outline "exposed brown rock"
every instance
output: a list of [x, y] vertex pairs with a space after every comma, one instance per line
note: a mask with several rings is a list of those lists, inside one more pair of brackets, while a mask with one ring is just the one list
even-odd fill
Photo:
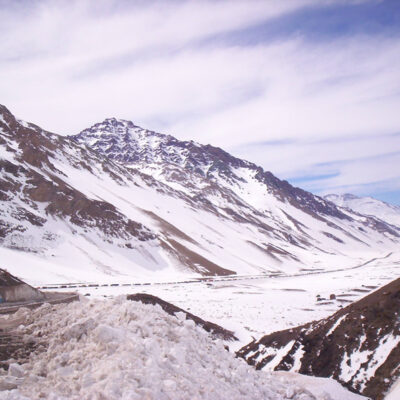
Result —
[[201, 255], [189, 249], [181, 243], [173, 239], [169, 239], [164, 242], [162, 242], [162, 246], [181, 262], [185, 266], [189, 269], [199, 273], [206, 276], [227, 275], [235, 275], [236, 272], [223, 268], [218, 265], [207, 259]]

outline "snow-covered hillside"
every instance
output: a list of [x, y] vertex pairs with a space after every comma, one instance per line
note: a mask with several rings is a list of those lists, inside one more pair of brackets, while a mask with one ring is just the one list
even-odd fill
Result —
[[78, 302], [56, 306], [45, 305], [36, 310], [21, 309], [14, 317], [23, 320], [16, 332], [24, 336], [26, 340], [34, 340], [42, 344], [23, 366], [12, 364], [7, 375], [0, 375], [0, 388], [9, 387], [15, 389], [0, 392], [0, 400], [25, 400], [42, 398], [57, 400], [83, 400], [87, 399], [130, 400], [152, 399], [157, 400], [202, 399], [217, 400], [221, 399], [306, 400], [362, 400], [361, 396], [348, 392], [333, 380], [303, 377], [299, 375], [277, 375], [255, 370], [226, 350], [222, 341], [213, 341], [202, 328], [198, 327], [181, 312], [171, 317], [159, 307], [130, 301], [123, 297], [118, 297], [111, 300], [101, 300], [86, 302]]
[[[280, 180], [251, 163], [237, 159], [220, 149], [191, 142], [180, 142], [171, 137], [142, 130], [125, 121], [109, 120], [72, 139], [47, 132], [37, 126], [17, 120], [4, 106], [0, 107], [0, 257], [4, 268], [32, 283], [67, 282], [129, 282], [141, 280], [171, 280], [189, 276], [238, 274], [245, 275], [272, 275], [356, 267], [397, 250], [400, 242], [400, 231], [382, 221], [338, 208], [331, 203]], [[125, 159], [132, 151], [136, 157]], [[103, 140], [107, 143], [103, 149], [99, 144]]]
[[[141, 128], [128, 121], [110, 118], [87, 129], [70, 138], [79, 143], [84, 144], [109, 158], [130, 166], [134, 166], [171, 186], [192, 196], [203, 198], [213, 205], [229, 207], [236, 204], [244, 208], [253, 207], [258, 211], [266, 214], [271, 218], [275, 218], [274, 208], [284, 202], [312, 216], [335, 217], [341, 220], [351, 219], [339, 209], [323, 199], [280, 180], [253, 163], [236, 158], [219, 148], [190, 141], [181, 141], [171, 136], [158, 133]], [[224, 196], [219, 195], [222, 189]]]
[[332, 377], [348, 387], [374, 399], [382, 399], [384, 395], [400, 376], [400, 321], [399, 317], [400, 301], [400, 278], [326, 318], [294, 328], [269, 334], [241, 349], [238, 354], [259, 369], [292, 371], [317, 376]]
[[374, 216], [390, 224], [400, 227], [400, 207], [369, 197], [360, 197], [350, 194], [336, 195], [338, 194], [330, 194], [323, 197], [341, 207], [346, 207], [361, 214]]

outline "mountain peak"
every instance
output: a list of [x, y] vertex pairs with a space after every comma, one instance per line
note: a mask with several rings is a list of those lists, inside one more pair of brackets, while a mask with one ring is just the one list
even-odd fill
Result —
[[150, 130], [144, 129], [130, 121], [113, 117], [107, 118], [103, 121], [95, 124], [76, 135], [69, 137], [80, 144], [84, 144], [114, 160], [130, 164], [134, 164], [140, 161], [147, 163], [151, 163], [155, 161], [155, 155], [161, 145], [171, 139], [172, 137], [160, 134]]
[[345, 194], [341, 195], [333, 194], [324, 196], [325, 199], [332, 202], [338, 206], [347, 208], [362, 214], [376, 216], [382, 220], [392, 225], [400, 226], [400, 207], [385, 202], [371, 197], [359, 197], [352, 194]]
[[7, 114], [12, 115], [10, 111], [9, 111], [7, 107], [1, 104], [0, 105], [0, 112], [1, 116], [3, 114]]
[[331, 193], [324, 196], [325, 199], [334, 202], [345, 201], [358, 199], [361, 198], [351, 193], [337, 194]]
[[122, 119], [119, 119], [114, 117], [110, 117], [105, 119], [101, 122], [96, 123], [89, 128], [81, 132], [82, 133], [89, 131], [100, 133], [108, 133], [106, 132], [120, 133], [117, 131], [113, 131], [113, 128], [129, 129], [136, 128], [142, 129], [131, 121]]
[[[271, 173], [252, 163], [235, 157], [220, 148], [209, 145], [202, 145], [192, 141], [181, 141], [172, 136], [158, 133], [141, 128], [128, 121], [109, 118], [101, 123], [94, 125], [71, 138], [79, 143], [83, 144], [113, 160], [139, 168], [144, 172], [157, 175], [157, 179], [163, 179], [163, 183], [187, 192], [187, 178], [191, 185], [200, 189], [196, 192], [196, 196], [203, 196], [202, 188], [213, 184], [226, 186], [231, 190], [236, 190], [245, 182], [250, 185], [254, 182], [259, 188], [260, 198], [264, 199], [270, 195], [274, 196], [283, 202], [287, 202], [304, 211], [313, 215], [320, 213], [324, 215], [336, 216], [341, 219], [348, 219], [349, 217], [337, 209], [333, 204], [277, 178]], [[257, 208], [267, 206], [267, 200], [256, 199], [251, 205]], [[244, 193], [246, 203], [249, 196]], [[184, 178], [182, 173], [191, 175]]]
[[15, 122], [16, 119], [8, 109], [8, 108], [3, 105], [0, 104], [0, 122], [2, 122], [8, 126], [10, 125], [8, 124]]
[[[79, 252], [75, 260], [85, 260], [96, 270], [112, 275], [145, 268], [154, 271], [175, 265], [200, 274], [262, 273], [287, 269], [293, 272], [306, 266], [337, 265], [345, 254], [349, 254], [349, 263], [354, 266], [353, 252], [359, 261], [359, 253], [375, 255], [374, 246], [379, 245], [378, 252], [398, 246], [400, 230], [379, 220], [340, 209], [332, 203], [281, 180], [253, 163], [236, 158], [220, 148], [184, 141], [137, 127], [132, 122], [109, 118], [69, 139], [43, 130], [31, 124], [22, 124], [10, 114], [5, 122], [0, 119], [0, 200], [4, 202], [0, 211], [0, 246], [63, 256], [68, 261], [71, 254], [65, 253], [65, 243], [71, 243], [71, 249], [87, 247], [88, 259]], [[100, 253], [92, 238], [98, 238], [105, 250]]]

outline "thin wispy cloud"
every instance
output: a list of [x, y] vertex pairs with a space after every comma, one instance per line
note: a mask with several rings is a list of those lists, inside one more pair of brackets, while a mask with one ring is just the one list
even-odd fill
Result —
[[400, 29], [395, 22], [400, 18], [400, 4], [389, 0], [341, 1], [295, 0], [277, 1], [99, 1], [95, 3], [87, 1], [3, 1], [0, 8], [0, 100], [19, 116], [61, 134], [73, 134], [109, 116], [129, 119], [148, 128], [172, 134], [182, 139], [191, 139], [220, 146], [306, 188], [317, 192], [354, 190], [363, 195], [391, 191], [400, 181], [400, 168], [393, 166], [399, 159], [392, 155], [399, 151], [400, 113]]

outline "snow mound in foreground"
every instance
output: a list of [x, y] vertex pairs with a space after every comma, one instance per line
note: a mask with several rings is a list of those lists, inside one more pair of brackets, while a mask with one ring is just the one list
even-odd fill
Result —
[[120, 297], [115, 299], [78, 302], [56, 306], [45, 305], [34, 311], [20, 309], [19, 314], [26, 314], [26, 323], [18, 328], [24, 335], [35, 336], [47, 345], [47, 349], [32, 355], [29, 362], [19, 369], [19, 387], [15, 390], [0, 392], [0, 399], [16, 400], [45, 398], [50, 400], [63, 399], [213, 399], [291, 399], [295, 400], [332, 399], [328, 394], [315, 397], [294, 380], [283, 379], [262, 371], [257, 371], [224, 349], [222, 341], [214, 341], [182, 313], [171, 317], [159, 307], [130, 301]]

